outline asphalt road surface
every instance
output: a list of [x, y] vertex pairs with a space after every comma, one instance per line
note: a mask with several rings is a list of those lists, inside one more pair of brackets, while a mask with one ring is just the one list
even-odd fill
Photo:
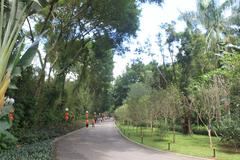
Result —
[[201, 158], [197, 158], [165, 152], [157, 151], [143, 147], [130, 141], [129, 141], [121, 136], [112, 120], [108, 120], [102, 123], [98, 123], [93, 129], [91, 126], [88, 128], [84, 128], [67, 135], [56, 140], [56, 159], [59, 160], [201, 160]]

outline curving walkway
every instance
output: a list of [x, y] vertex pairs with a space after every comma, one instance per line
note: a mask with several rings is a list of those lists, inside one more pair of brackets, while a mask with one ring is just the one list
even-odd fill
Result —
[[56, 159], [59, 160], [201, 160], [201, 158], [197, 158], [171, 153], [152, 150], [141, 146], [127, 140], [120, 135], [114, 124], [112, 120], [107, 121], [102, 123], [97, 124], [95, 128], [90, 127], [81, 129], [74, 132], [68, 135], [58, 138], [55, 143], [56, 147]]

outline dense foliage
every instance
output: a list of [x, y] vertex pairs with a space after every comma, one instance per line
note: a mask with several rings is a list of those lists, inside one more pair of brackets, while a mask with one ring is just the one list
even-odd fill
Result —
[[1, 152], [0, 151], [0, 155], [2, 160], [10, 160], [8, 159], [15, 160], [31, 160], [35, 159], [42, 160], [52, 160], [54, 156], [53, 153], [53, 145], [51, 140], [46, 140], [48, 141], [44, 141], [29, 145], [25, 145], [19, 149], [17, 148], [12, 150]]
[[[161, 29], [166, 32], [166, 39], [160, 34], [158, 35], [160, 48], [167, 46], [167, 51], [161, 50], [163, 61], [162, 65], [155, 62], [145, 65], [140, 62], [133, 64], [127, 68], [126, 73], [116, 79], [113, 92], [116, 107], [115, 114], [118, 119], [122, 121], [127, 121], [137, 126], [144, 121], [146, 126], [157, 126], [163, 123], [174, 133], [176, 129], [186, 134], [197, 133], [208, 135], [210, 148], [214, 147], [212, 140], [212, 135], [217, 136], [222, 139], [223, 143], [239, 148], [239, 117], [239, 84], [239, 68], [240, 43], [239, 34], [239, 22], [236, 22], [239, 16], [239, 1], [235, 1], [227, 0], [222, 3], [216, 0], [202, 1], [204, 0], [197, 0], [197, 11], [182, 13], [179, 18], [185, 22], [187, 27], [183, 32], [176, 32], [175, 27], [175, 22], [162, 24]], [[231, 11], [231, 15], [225, 16], [224, 14], [226, 10]], [[136, 66], [140, 66], [141, 70], [136, 70]], [[140, 90], [144, 86], [149, 89]], [[150, 88], [149, 94], [144, 95]], [[128, 101], [134, 98], [135, 102]], [[168, 59], [164, 58], [168, 55]], [[173, 135], [173, 143], [175, 139]], [[138, 85], [138, 87], [133, 86]]]
[[[137, 6], [144, 2], [151, 2], [162, 3], [158, 0], [154, 1], [122, 0], [116, 1], [102, 0], [104, 1], [92, 0], [76, 0], [72, 1], [54, 0], [50, 1], [42, 0], [25, 1], [17, 0], [2, 0], [0, 4], [0, 95], [0, 150], [10, 148], [15, 145], [30, 144], [53, 138], [61, 135], [65, 133], [65, 127], [72, 128], [70, 124], [74, 124], [75, 120], [81, 119], [83, 114], [88, 110], [92, 115], [95, 112], [100, 113], [108, 110], [112, 105], [112, 84], [113, 56], [116, 50], [123, 52], [122, 42], [132, 36], [136, 36], [136, 31], [139, 26], [139, 18], [140, 10]], [[43, 144], [39, 143], [32, 150], [27, 147], [19, 150], [10, 151], [3, 155], [5, 159], [13, 158], [32, 159], [45, 159], [50, 156], [51, 149], [46, 148], [46, 154], [41, 150], [42, 155], [38, 154], [38, 146]], [[60, 127], [66, 125], [64, 121], [65, 108], [68, 108], [70, 117], [68, 126]], [[35, 58], [34, 65], [31, 66], [34, 56]], [[37, 153], [35, 154], [30, 155], [32, 151]], [[32, 45], [28, 44], [32, 41]]]
[[[51, 141], [46, 141], [70, 131], [75, 121], [81, 119], [87, 110], [91, 115], [95, 112], [99, 113], [109, 110], [115, 110], [115, 116], [120, 121], [140, 127], [149, 126], [159, 128], [159, 136], [164, 137], [167, 129], [173, 132], [172, 142], [176, 143], [175, 131], [181, 131], [185, 134], [199, 133], [208, 134], [210, 148], [214, 147], [211, 136], [219, 136], [223, 142], [234, 146], [236, 150], [240, 147], [239, 132], [240, 95], [239, 91], [240, 67], [239, 8], [239, 0], [227, 0], [221, 3], [217, 0], [197, 0], [197, 12], [181, 13], [180, 19], [186, 23], [186, 29], [180, 33], [176, 31], [174, 22], [161, 25], [161, 29], [166, 33], [166, 39], [159, 33], [159, 45], [163, 59], [163, 63], [153, 61], [145, 66], [141, 60], [137, 60], [126, 68], [126, 72], [113, 81], [112, 71], [114, 66], [113, 57], [115, 53], [125, 53], [122, 43], [130, 37], [134, 37], [139, 26], [139, 20], [140, 10], [138, 6], [143, 2], [153, 2], [161, 5], [162, 0], [120, 0], [116, 1], [102, 0], [36, 0], [32, 1], [18, 0], [1, 0], [0, 5], [0, 121], [0, 149], [12, 149], [0, 154], [1, 158], [44, 159], [51, 158]], [[65, 122], [64, 117], [66, 107], [69, 108], [70, 121]], [[17, 149], [13, 149], [17, 145], [28, 144]], [[223, 15], [227, 11], [231, 11], [229, 16]], [[35, 63], [31, 66], [36, 53]], [[142, 53], [141, 48], [137, 52]]]

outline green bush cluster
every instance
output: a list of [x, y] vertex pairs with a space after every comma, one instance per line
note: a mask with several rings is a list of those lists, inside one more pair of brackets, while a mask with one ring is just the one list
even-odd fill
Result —
[[12, 146], [16, 143], [16, 139], [9, 131], [8, 133], [9, 128], [13, 125], [12, 124], [7, 118], [7, 117], [9, 113], [12, 109], [12, 105], [7, 105], [2, 109], [0, 109], [0, 150], [3, 149], [7, 149]]
[[45, 129], [45, 131], [42, 129], [37, 130], [35, 129], [30, 129], [28, 130], [22, 130], [17, 133], [18, 135], [16, 136], [20, 139], [17, 141], [21, 144], [30, 144], [45, 140], [50, 139], [55, 136], [52, 135], [55, 135], [55, 131], [53, 130], [46, 131]]
[[40, 142], [37, 143], [20, 146], [20, 147], [5, 151], [0, 151], [0, 158], [2, 160], [52, 160], [54, 156], [53, 153], [53, 145], [52, 140], [48, 140]]
[[6, 131], [1, 131], [0, 134], [0, 150], [3, 149], [7, 149], [15, 144], [17, 140], [15, 137], [8, 132]]
[[[193, 134], [202, 135], [208, 135], [208, 133], [205, 127], [203, 126], [192, 125], [192, 129], [191, 127]], [[175, 131], [182, 133], [183, 133], [183, 131], [182, 126], [178, 125], [175, 126]], [[173, 128], [172, 127], [169, 128], [172, 132]], [[214, 136], [214, 133], [211, 134]]]
[[[181, 125], [176, 125], [175, 127], [175, 131], [178, 132], [183, 133], [183, 130]], [[173, 131], [173, 127], [171, 125], [169, 128], [170, 131]]]
[[[0, 159], [3, 160], [52, 160], [53, 158], [53, 148], [52, 139], [53, 139], [60, 136], [77, 129], [82, 127], [83, 124], [79, 123], [80, 122], [75, 122], [75, 124], [67, 124], [65, 123], [59, 124], [52, 126], [39, 127], [26, 129], [22, 129], [14, 130], [14, 134], [18, 139], [18, 143], [17, 147], [11, 148], [7, 150], [0, 150]], [[11, 146], [13, 147], [13, 145], [5, 145], [9, 147]], [[11, 143], [10, 139], [8, 142]], [[0, 141], [1, 143], [1, 138]], [[16, 144], [16, 139], [15, 142]]]
[[194, 134], [203, 135], [208, 135], [208, 133], [205, 127], [203, 126], [192, 126], [192, 131]]
[[155, 126], [156, 126], [158, 130], [157, 129], [157, 134], [162, 141], [166, 136], [168, 132], [168, 127], [165, 123], [164, 125], [164, 122], [160, 121], [156, 121], [158, 122], [155, 122]]
[[233, 116], [234, 118], [234, 120], [228, 117], [225, 117], [221, 122], [218, 128], [218, 133], [219, 133], [221, 137], [221, 141], [224, 143], [227, 143], [234, 146], [235, 148], [236, 149], [240, 147], [240, 128], [239, 123], [240, 125], [240, 120], [239, 116]]
[[16, 136], [18, 139], [18, 143], [21, 144], [30, 144], [46, 140], [53, 139], [53, 138], [61, 136], [67, 133], [80, 128], [84, 125], [78, 121], [75, 122], [69, 123], [60, 123], [52, 125], [47, 125], [39, 127], [35, 127], [22, 129], [18, 129], [13, 131], [15, 137]]

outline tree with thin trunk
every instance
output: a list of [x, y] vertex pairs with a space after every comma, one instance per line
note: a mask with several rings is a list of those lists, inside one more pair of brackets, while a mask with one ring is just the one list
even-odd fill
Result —
[[202, 123], [205, 127], [208, 133], [209, 139], [209, 144], [210, 148], [213, 148], [214, 146], [212, 139], [212, 132], [214, 132], [213, 124], [214, 120], [216, 120], [221, 112], [224, 108], [224, 105], [221, 104], [222, 96], [224, 95], [222, 86], [219, 85], [218, 80], [219, 82], [219, 77], [214, 77], [212, 83], [207, 84], [203, 85], [204, 84], [199, 85], [195, 84], [195, 90], [191, 96], [191, 100], [193, 103], [193, 108]]
[[181, 97], [179, 91], [179, 90], [176, 86], [172, 85], [171, 85], [166, 89], [167, 93], [166, 96], [167, 104], [169, 109], [168, 110], [168, 116], [170, 120], [171, 118], [172, 124], [173, 139], [172, 142], [175, 143], [176, 141], [176, 119], [181, 116], [182, 108], [181, 101]]
[[130, 86], [130, 91], [128, 94], [128, 96], [126, 102], [128, 104], [128, 108], [131, 120], [134, 124], [141, 127], [141, 135], [143, 135], [142, 130], [143, 125], [145, 125], [148, 120], [148, 110], [149, 96], [151, 92], [151, 90], [149, 87], [142, 83], [137, 83]]

